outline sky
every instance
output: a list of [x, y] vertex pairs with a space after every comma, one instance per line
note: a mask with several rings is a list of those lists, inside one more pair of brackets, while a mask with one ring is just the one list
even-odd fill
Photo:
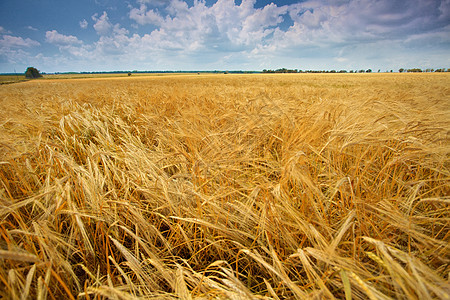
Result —
[[304, 70], [350, 70], [369, 69], [383, 71], [402, 68], [450, 68], [450, 0], [218, 0], [0, 0], [0, 73], [23, 72], [30, 65], [44, 72], [65, 72], [131, 70], [165, 71], [212, 70], [256, 70], [285, 68]]

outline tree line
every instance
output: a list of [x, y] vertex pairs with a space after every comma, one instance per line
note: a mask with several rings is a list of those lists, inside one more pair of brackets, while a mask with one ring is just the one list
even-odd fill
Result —
[[[358, 70], [349, 70], [351, 71], [343, 70], [307, 70], [291, 69], [281, 68], [279, 69], [273, 70], [269, 69], [265, 69], [261, 72], [266, 73], [373, 73], [372, 69], [369, 69], [365, 70], [364, 69]], [[450, 72], [450, 68], [430, 69], [411, 68], [411, 69], [400, 68], [398, 71], [399, 73], [414, 72]], [[394, 71], [392, 70], [388, 71], [384, 71], [392, 73]], [[379, 68], [378, 73], [382, 72]]]
[[281, 68], [279, 69], [273, 70], [269, 69], [265, 69], [261, 72], [266, 73], [371, 73], [372, 71], [371, 69], [365, 70], [349, 70], [351, 71], [343, 70], [307, 70], [291, 69]]
[[[343, 70], [338, 71], [334, 70], [305, 70], [293, 69], [281, 68], [276, 70], [264, 69], [261, 73], [372, 73], [372, 69], [350, 70], [351, 71]], [[409, 69], [401, 68], [397, 72], [402, 73], [435, 72], [450, 72], [450, 68], [429, 69], [411, 68]], [[33, 67], [28, 67], [25, 73], [25, 77], [30, 79], [42, 77], [39, 70]], [[133, 72], [127, 71], [101, 72], [80, 72], [80, 74], [91, 73], [89, 74], [106, 73], [128, 73], [128, 76], [139, 71], [134, 70]], [[232, 73], [257, 73], [259, 72], [247, 71], [226, 71], [225, 74]], [[140, 73], [153, 73], [156, 71], [140, 71]], [[385, 72], [393, 72], [393, 69]], [[379, 68], [378, 73], [382, 72]], [[219, 72], [218, 70], [213, 72]], [[75, 71], [70, 73], [76, 73]], [[168, 70], [164, 72], [169, 72]], [[181, 70], [177, 72], [182, 72]]]
[[400, 68], [399, 71], [399, 73], [408, 72], [414, 72], [412, 73], [421, 72], [450, 72], [450, 68], [449, 68], [429, 69], [431, 68], [425, 69], [416, 68], [408, 69]]

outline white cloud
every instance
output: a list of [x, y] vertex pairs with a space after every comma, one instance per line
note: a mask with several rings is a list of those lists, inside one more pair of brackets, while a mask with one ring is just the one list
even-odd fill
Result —
[[135, 8], [130, 9], [129, 17], [136, 22], [141, 25], [150, 24], [160, 25], [163, 21], [163, 19], [158, 13], [153, 10], [151, 10], [147, 11], [147, 8], [145, 4], [142, 4], [139, 9]]
[[421, 47], [426, 47], [430, 45], [450, 45], [450, 24], [439, 31], [428, 32], [424, 33], [412, 34], [407, 37], [403, 42], [405, 44], [409, 46], [413, 45], [417, 45]]
[[[406, 55], [406, 52], [418, 53], [419, 49], [430, 45], [444, 47], [449, 45], [449, 30], [444, 28], [447, 24], [441, 21], [442, 15], [446, 15], [450, 2], [446, 0], [446, 6], [440, 1], [417, 0], [413, 4], [407, 1], [393, 0], [383, 0], [377, 1], [365, 0], [335, 1], [329, 0], [317, 1], [311, 0], [288, 6], [288, 12], [293, 24], [287, 29], [276, 28], [271, 37], [266, 39], [252, 51], [260, 57], [273, 57], [280, 61], [280, 56], [289, 57], [296, 59], [317, 57], [324, 61], [334, 61], [342, 65], [344, 57], [348, 61], [359, 62], [363, 61], [370, 62], [376, 61], [373, 58], [383, 45], [390, 45], [390, 49], [383, 50], [383, 55], [389, 56], [388, 52], [403, 51], [402, 55]], [[339, 56], [339, 50], [352, 47], [359, 51], [352, 51], [352, 55], [359, 58], [352, 60], [350, 56], [343, 57]], [[342, 59], [334, 59], [338, 56]]]
[[440, 20], [444, 20], [447, 23], [450, 18], [450, 0], [443, 0], [445, 1], [441, 1], [441, 3], [439, 7], [439, 11], [440, 13], [439, 18]]
[[38, 29], [31, 26], [27, 26], [26, 28], [33, 31], [38, 31]]
[[4, 27], [0, 26], [0, 34], [11, 34], [12, 32], [8, 30], [7, 31]]
[[284, 21], [283, 15], [287, 14], [288, 10], [287, 6], [278, 7], [275, 3], [259, 9], [254, 8], [255, 0], [243, 0], [240, 5], [236, 5], [234, 0], [219, 0], [209, 8], [204, 1], [194, 1], [193, 6], [189, 7], [186, 2], [179, 0], [171, 0], [164, 10], [167, 16], [163, 17], [162, 12], [154, 9], [147, 9], [146, 4], [141, 4], [139, 8], [131, 8], [129, 18], [141, 25], [150, 24], [156, 25], [160, 28], [150, 33], [149, 38], [155, 39], [156, 46], [170, 45], [172, 49], [186, 49], [186, 51], [203, 51], [207, 49], [218, 52], [251, 50], [258, 45], [266, 42], [266, 38], [274, 32], [275, 27]]
[[23, 66], [28, 65], [28, 66], [33, 63], [36, 63], [36, 61], [33, 62], [30, 58], [31, 56], [29, 52], [25, 51], [22, 49], [13, 49], [1, 48], [0, 46], [0, 64], [4, 63], [6, 62], [11, 64], [9, 69], [5, 70], [6, 71], [12, 71], [18, 64], [22, 63], [25, 65]]
[[0, 39], [0, 47], [3, 48], [9, 48], [7, 49], [14, 48], [18, 48], [25, 47], [29, 48], [34, 46], [38, 46], [41, 44], [40, 43], [36, 41], [29, 38], [25, 38], [8, 35], [3, 35], [2, 39]]
[[[7, 63], [11, 64], [9, 68], [15, 67], [18, 63], [26, 62], [28, 65], [30, 61], [30, 53], [24, 50], [24, 48], [30, 48], [40, 46], [40, 43], [31, 39], [27, 38], [18, 37], [4, 34], [0, 40], [0, 65]], [[0, 29], [0, 33], [5, 33], [10, 31], [4, 30], [2, 26]], [[5, 71], [10, 71], [13, 69], [8, 69]]]
[[446, 14], [448, 23], [450, 1], [438, 1], [418, 0], [414, 1], [390, 0], [375, 1], [369, 0], [334, 1], [330, 0], [325, 0], [320, 2], [314, 1], [306, 1], [291, 6], [289, 10], [290, 16], [300, 29], [302, 35], [311, 34], [315, 40], [327, 39], [326, 37], [335, 37], [331, 40], [338, 40], [347, 42], [354, 41], [360, 41], [387, 40], [400, 38], [420, 32], [432, 30], [437, 26], [442, 27], [438, 20]]
[[82, 44], [82, 40], [81, 42], [77, 37], [70, 35], [64, 35], [59, 33], [55, 30], [51, 30], [53, 31], [47, 31], [46, 34], [46, 40], [48, 43], [60, 45], [67, 45]]
[[100, 6], [106, 6], [108, 1], [109, 0], [96, 0], [94, 1], [95, 3], [96, 4]]
[[[71, 35], [67, 35], [61, 34], [55, 30], [46, 32], [46, 40], [47, 42], [58, 46], [61, 54], [61, 57], [65, 57], [66, 60], [70, 58], [71, 60], [77, 59], [81, 59], [87, 61], [95, 61], [95, 59], [91, 52], [94, 46], [90, 45], [86, 45], [80, 40], [76, 37]], [[65, 60], [59, 57], [58, 61], [65, 61]]]
[[80, 27], [83, 29], [87, 29], [88, 25], [88, 24], [87, 20], [83, 19], [83, 20], [79, 22]]
[[[46, 41], [58, 45], [60, 52], [54, 60], [62, 64], [94, 69], [145, 69], [174, 70], [185, 69], [262, 69], [283, 67], [305, 69], [351, 69], [384, 68], [383, 64], [392, 68], [407, 67], [407, 63], [417, 61], [434, 64], [440, 59], [446, 64], [449, 60], [448, 50], [450, 43], [450, 0], [417, 0], [413, 1], [393, 0], [308, 0], [289, 5], [279, 6], [273, 3], [261, 8], [255, 8], [256, 0], [243, 0], [238, 6], [235, 0], [193, 0], [136, 0], [133, 7], [130, 3], [127, 17], [133, 21], [129, 29], [111, 21], [106, 11], [92, 16], [92, 24], [98, 35], [97, 41], [88, 44], [79, 40], [76, 36], [64, 35], [55, 30], [46, 32]], [[3, 55], [7, 55], [6, 47], [29, 47], [39, 45], [37, 41], [13, 36], [0, 26], [0, 44]], [[418, 55], [430, 54], [428, 60], [416, 60]], [[80, 28], [87, 28], [89, 21], [83, 20], [79, 22]], [[24, 55], [16, 51], [16, 59]], [[131, 28], [138, 33], [130, 34]], [[382, 65], [374, 66], [377, 61]]]
[[[185, 14], [188, 13], [189, 10], [188, 5], [187, 3], [181, 0], [171, 0], [169, 3], [169, 4], [166, 9], [171, 15], [181, 14]], [[194, 7], [197, 6], [199, 6], [194, 3]]]
[[[132, 34], [119, 24], [112, 24], [106, 12], [92, 16], [94, 28], [100, 36], [97, 42], [89, 45], [81, 44], [60, 48], [77, 57], [102, 63], [104, 65], [130, 64], [135, 63], [139, 69], [149, 64], [152, 69], [193, 69], [200, 68], [219, 69], [225, 66], [229, 68], [269, 68], [275, 66], [283, 67], [314, 68], [314, 63], [320, 68], [330, 67], [335, 68], [356, 68], [362, 62], [374, 62], [377, 56], [370, 51], [383, 47], [384, 41], [390, 41], [389, 47], [382, 49], [383, 55], [389, 56], [389, 51], [402, 51], [407, 43], [431, 42], [440, 39], [442, 45], [449, 42], [446, 36], [448, 30], [434, 30], [432, 34], [417, 32], [418, 22], [424, 24], [424, 28], [433, 28], [432, 19], [438, 20], [447, 10], [447, 5], [433, 3], [426, 8], [426, 0], [418, 0], [417, 7], [394, 0], [383, 0], [375, 2], [368, 0], [333, 1], [329, 0], [318, 1], [312, 0], [284, 6], [271, 4], [261, 8], [255, 8], [256, 0], [244, 0], [237, 6], [234, 0], [218, 0], [209, 7], [204, 0], [195, 1], [190, 6], [183, 0], [163, 0], [159, 1], [137, 0], [137, 7], [129, 6], [128, 18], [136, 22], [131, 26], [138, 27], [150, 24], [157, 27], [144, 35]], [[420, 11], [427, 11], [426, 17], [421, 15]]]
[[94, 28], [99, 35], [105, 35], [109, 34], [113, 26], [112, 25], [109, 21], [106, 11], [104, 11], [102, 15], [99, 18], [97, 13], [92, 16], [92, 20], [95, 21]]
[[155, 6], [159, 6], [166, 5], [171, 1], [169, 0], [138, 0], [136, 1], [140, 4], [147, 4]]

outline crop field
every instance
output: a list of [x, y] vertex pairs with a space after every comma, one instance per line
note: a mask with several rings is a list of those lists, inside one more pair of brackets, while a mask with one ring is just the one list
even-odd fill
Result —
[[[65, 73], [61, 74], [45, 74], [38, 80], [57, 79], [84, 79], [91, 78], [95, 79], [104, 78], [129, 77], [127, 73], [77, 73], [72, 74]], [[8, 84], [27, 81], [31, 79], [26, 78], [24, 74], [8, 75], [4, 75], [0, 74], [0, 85], [4, 84]], [[132, 77], [140, 76], [144, 76], [148, 77], [151, 76], [164, 76], [168, 74], [162, 73], [132, 73]], [[182, 72], [177, 74], [183, 74]]]
[[0, 75], [0, 85], [7, 84], [15, 83], [23, 81], [27, 81], [27, 80], [23, 74], [19, 74], [21, 75]]
[[108, 78], [34, 80], [0, 86], [0, 298], [11, 299], [426, 299], [450, 299], [450, 74], [296, 74], [139, 76]]

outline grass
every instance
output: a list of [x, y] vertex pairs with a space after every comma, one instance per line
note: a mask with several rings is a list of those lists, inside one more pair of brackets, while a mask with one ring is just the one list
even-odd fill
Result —
[[450, 78], [448, 74], [335, 74], [265, 75], [199, 75], [105, 79], [32, 81], [0, 87], [0, 121], [0, 294], [6, 298], [130, 299], [141, 298], [174, 299], [302, 299], [308, 298], [367, 299], [449, 299], [449, 178]]
[[26, 76], [22, 74], [18, 75], [0, 75], [0, 85], [14, 83], [30, 80], [24, 77]]

